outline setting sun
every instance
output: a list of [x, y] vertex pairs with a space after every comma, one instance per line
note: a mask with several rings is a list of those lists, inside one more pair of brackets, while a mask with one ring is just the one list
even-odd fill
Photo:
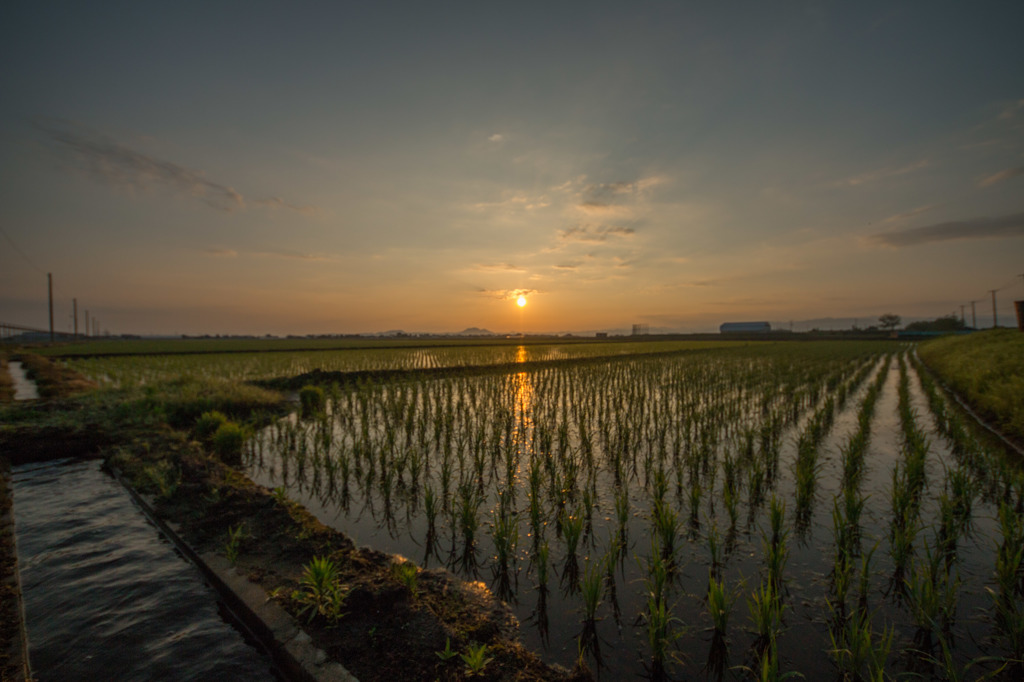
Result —
[[525, 296], [519, 296], [516, 302], [519, 307], [523, 307], [527, 304], [527, 300]]

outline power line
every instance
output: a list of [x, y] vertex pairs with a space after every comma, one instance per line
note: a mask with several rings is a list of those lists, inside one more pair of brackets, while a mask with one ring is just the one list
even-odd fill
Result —
[[40, 268], [21, 250], [10, 236], [6, 232], [1, 226], [0, 228], [0, 232], [11, 246], [15, 252], [22, 256], [31, 267], [41, 274], [45, 272]]

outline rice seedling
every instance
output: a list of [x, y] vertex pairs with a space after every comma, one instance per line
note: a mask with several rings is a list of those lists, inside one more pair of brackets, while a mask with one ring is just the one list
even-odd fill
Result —
[[644, 581], [646, 592], [646, 609], [642, 616], [646, 626], [647, 639], [651, 654], [651, 674], [653, 679], [661, 679], [665, 677], [667, 663], [672, 657], [671, 646], [682, 634], [680, 627], [682, 621], [671, 614], [667, 601], [666, 588], [669, 580], [667, 567], [658, 552], [653, 552], [649, 562], [648, 573]]
[[770, 533], [762, 533], [762, 543], [767, 571], [768, 580], [775, 586], [777, 595], [781, 595], [782, 577], [789, 554], [787, 542], [788, 531], [784, 530], [785, 502], [781, 502], [773, 495], [770, 505]]
[[905, 580], [906, 592], [913, 620], [919, 629], [927, 633], [947, 631], [954, 620], [959, 586], [959, 576], [953, 577], [940, 566], [942, 557], [940, 553], [931, 551], [926, 540], [924, 544], [924, 556], [922, 561], [916, 564]]
[[510, 563], [515, 554], [519, 536], [517, 517], [503, 509], [499, 509], [495, 512], [492, 524], [492, 537], [496, 553], [496, 562], [500, 569], [507, 571]]
[[829, 629], [830, 645], [829, 654], [844, 680], [884, 680], [887, 661], [891, 652], [895, 634], [894, 627], [878, 632], [874, 630], [870, 613], [857, 609], [845, 617], [838, 619], [838, 625]]
[[723, 636], [727, 634], [728, 622], [737, 594], [726, 589], [724, 578], [716, 578], [713, 573], [709, 571], [707, 598], [707, 607], [711, 616], [715, 633]]
[[773, 640], [777, 634], [781, 632], [783, 615], [785, 608], [775, 585], [771, 580], [764, 580], [747, 601], [750, 618], [754, 631], [761, 642], [767, 642]]
[[664, 502], [656, 503], [651, 512], [652, 534], [658, 541], [662, 558], [668, 562], [670, 566], [674, 564], [677, 551], [677, 541], [681, 524], [677, 512]]
[[392, 576], [402, 585], [407, 589], [411, 597], [415, 600], [418, 595], [418, 577], [419, 569], [415, 564], [409, 561], [400, 560], [392, 563], [391, 568]]
[[327, 556], [318, 556], [305, 566], [299, 585], [299, 589], [292, 592], [292, 600], [302, 605], [299, 611], [299, 616], [309, 613], [309, 622], [318, 616], [324, 617], [329, 622], [335, 622], [343, 616], [342, 612], [348, 593], [348, 588], [339, 582], [337, 564]]
[[236, 562], [238, 557], [241, 542], [246, 536], [245, 530], [243, 524], [237, 524], [228, 528], [228, 538], [225, 545], [225, 556], [233, 566]]
[[429, 536], [435, 534], [437, 516], [440, 510], [438, 499], [432, 487], [428, 485], [423, 490], [424, 514], [427, 521], [427, 530]]
[[434, 652], [442, 662], [446, 662], [458, 655], [457, 651], [451, 648], [451, 638], [447, 636], [445, 648], [442, 650]]
[[472, 677], [482, 675], [488, 664], [493, 661], [493, 657], [487, 655], [488, 651], [488, 647], [485, 643], [469, 643], [465, 652], [459, 655], [465, 666], [465, 672], [467, 676]]
[[756, 671], [744, 665], [743, 669], [751, 673], [753, 678], [759, 682], [778, 682], [795, 677], [804, 677], [799, 672], [793, 671], [782, 673], [779, 668], [778, 649], [775, 637], [773, 635], [762, 648], [759, 657]]
[[712, 523], [709, 527], [706, 538], [706, 544], [708, 549], [710, 565], [710, 570], [713, 576], [718, 576], [723, 565], [723, 548], [720, 534], [717, 529], [717, 526]]
[[538, 587], [542, 589], [546, 588], [548, 580], [548, 571], [550, 550], [547, 542], [543, 540], [532, 558], [534, 564], [536, 568]]
[[582, 515], [578, 512], [573, 513], [564, 513], [561, 518], [562, 533], [567, 556], [575, 556], [577, 551], [579, 541], [582, 534], [584, 522]]
[[478, 512], [482, 501], [473, 486], [464, 484], [459, 487], [458, 506], [459, 521], [465, 548], [470, 548], [474, 546], [475, 540], [475, 534], [478, 528]]
[[601, 569], [600, 562], [594, 562], [588, 561], [584, 566], [580, 582], [580, 589], [584, 607], [584, 621], [593, 622], [596, 617], [596, 611], [601, 602], [604, 580], [604, 574]]

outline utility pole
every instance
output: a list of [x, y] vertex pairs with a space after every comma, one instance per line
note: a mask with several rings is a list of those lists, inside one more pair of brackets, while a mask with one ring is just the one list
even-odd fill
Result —
[[977, 330], [976, 312], [975, 305], [976, 301], [971, 300], [972, 316], [972, 327]]
[[52, 273], [47, 273], [48, 281], [49, 316], [49, 326], [50, 342], [53, 343], [55, 338], [54, 335], [53, 301], [52, 282]]
[[73, 297], [73, 306], [74, 328], [74, 336], [76, 340], [78, 336], [78, 326], [77, 303], [77, 299]]
[[84, 321], [85, 337], [89, 337], [89, 311], [86, 309], [84, 312]]
[[993, 328], [997, 328], [998, 326], [997, 312], [996, 303], [996, 290], [989, 290], [991, 294], [992, 298], [993, 314]]

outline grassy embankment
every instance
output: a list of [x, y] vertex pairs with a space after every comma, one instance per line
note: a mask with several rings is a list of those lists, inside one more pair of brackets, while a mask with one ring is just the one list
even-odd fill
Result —
[[931, 369], [979, 415], [1016, 442], [1024, 444], [1024, 333], [1008, 329], [998, 329], [964, 336], [950, 336], [922, 343], [918, 350], [921, 360]]
[[6, 356], [0, 352], [0, 403], [4, 403], [12, 401], [14, 396], [14, 389], [12, 380], [8, 372]]
[[[282, 394], [240, 383], [182, 380], [131, 390], [88, 390], [88, 384], [68, 370], [35, 355], [21, 356], [33, 372], [43, 396], [63, 396], [26, 404], [0, 405], [0, 452], [27, 454], [28, 458], [82, 455], [102, 456], [137, 491], [152, 496], [158, 516], [176, 523], [187, 542], [198, 551], [223, 554], [300, 621], [316, 645], [341, 661], [360, 680], [424, 679], [459, 680], [479, 668], [484, 680], [564, 680], [589, 678], [582, 670], [574, 675], [548, 667], [518, 643], [506, 609], [485, 590], [442, 571], [424, 571], [398, 558], [354, 545], [348, 537], [323, 525], [304, 509], [281, 494], [256, 485], [222, 460], [230, 453], [217, 453], [216, 437], [205, 437], [196, 427], [200, 416], [214, 409], [248, 427], [288, 409]], [[316, 561], [329, 562], [332, 576], [326, 600], [317, 595], [309, 579]], [[0, 632], [0, 650], [10, 643], [12, 634]], [[0, 547], [0, 560], [11, 556]]]

